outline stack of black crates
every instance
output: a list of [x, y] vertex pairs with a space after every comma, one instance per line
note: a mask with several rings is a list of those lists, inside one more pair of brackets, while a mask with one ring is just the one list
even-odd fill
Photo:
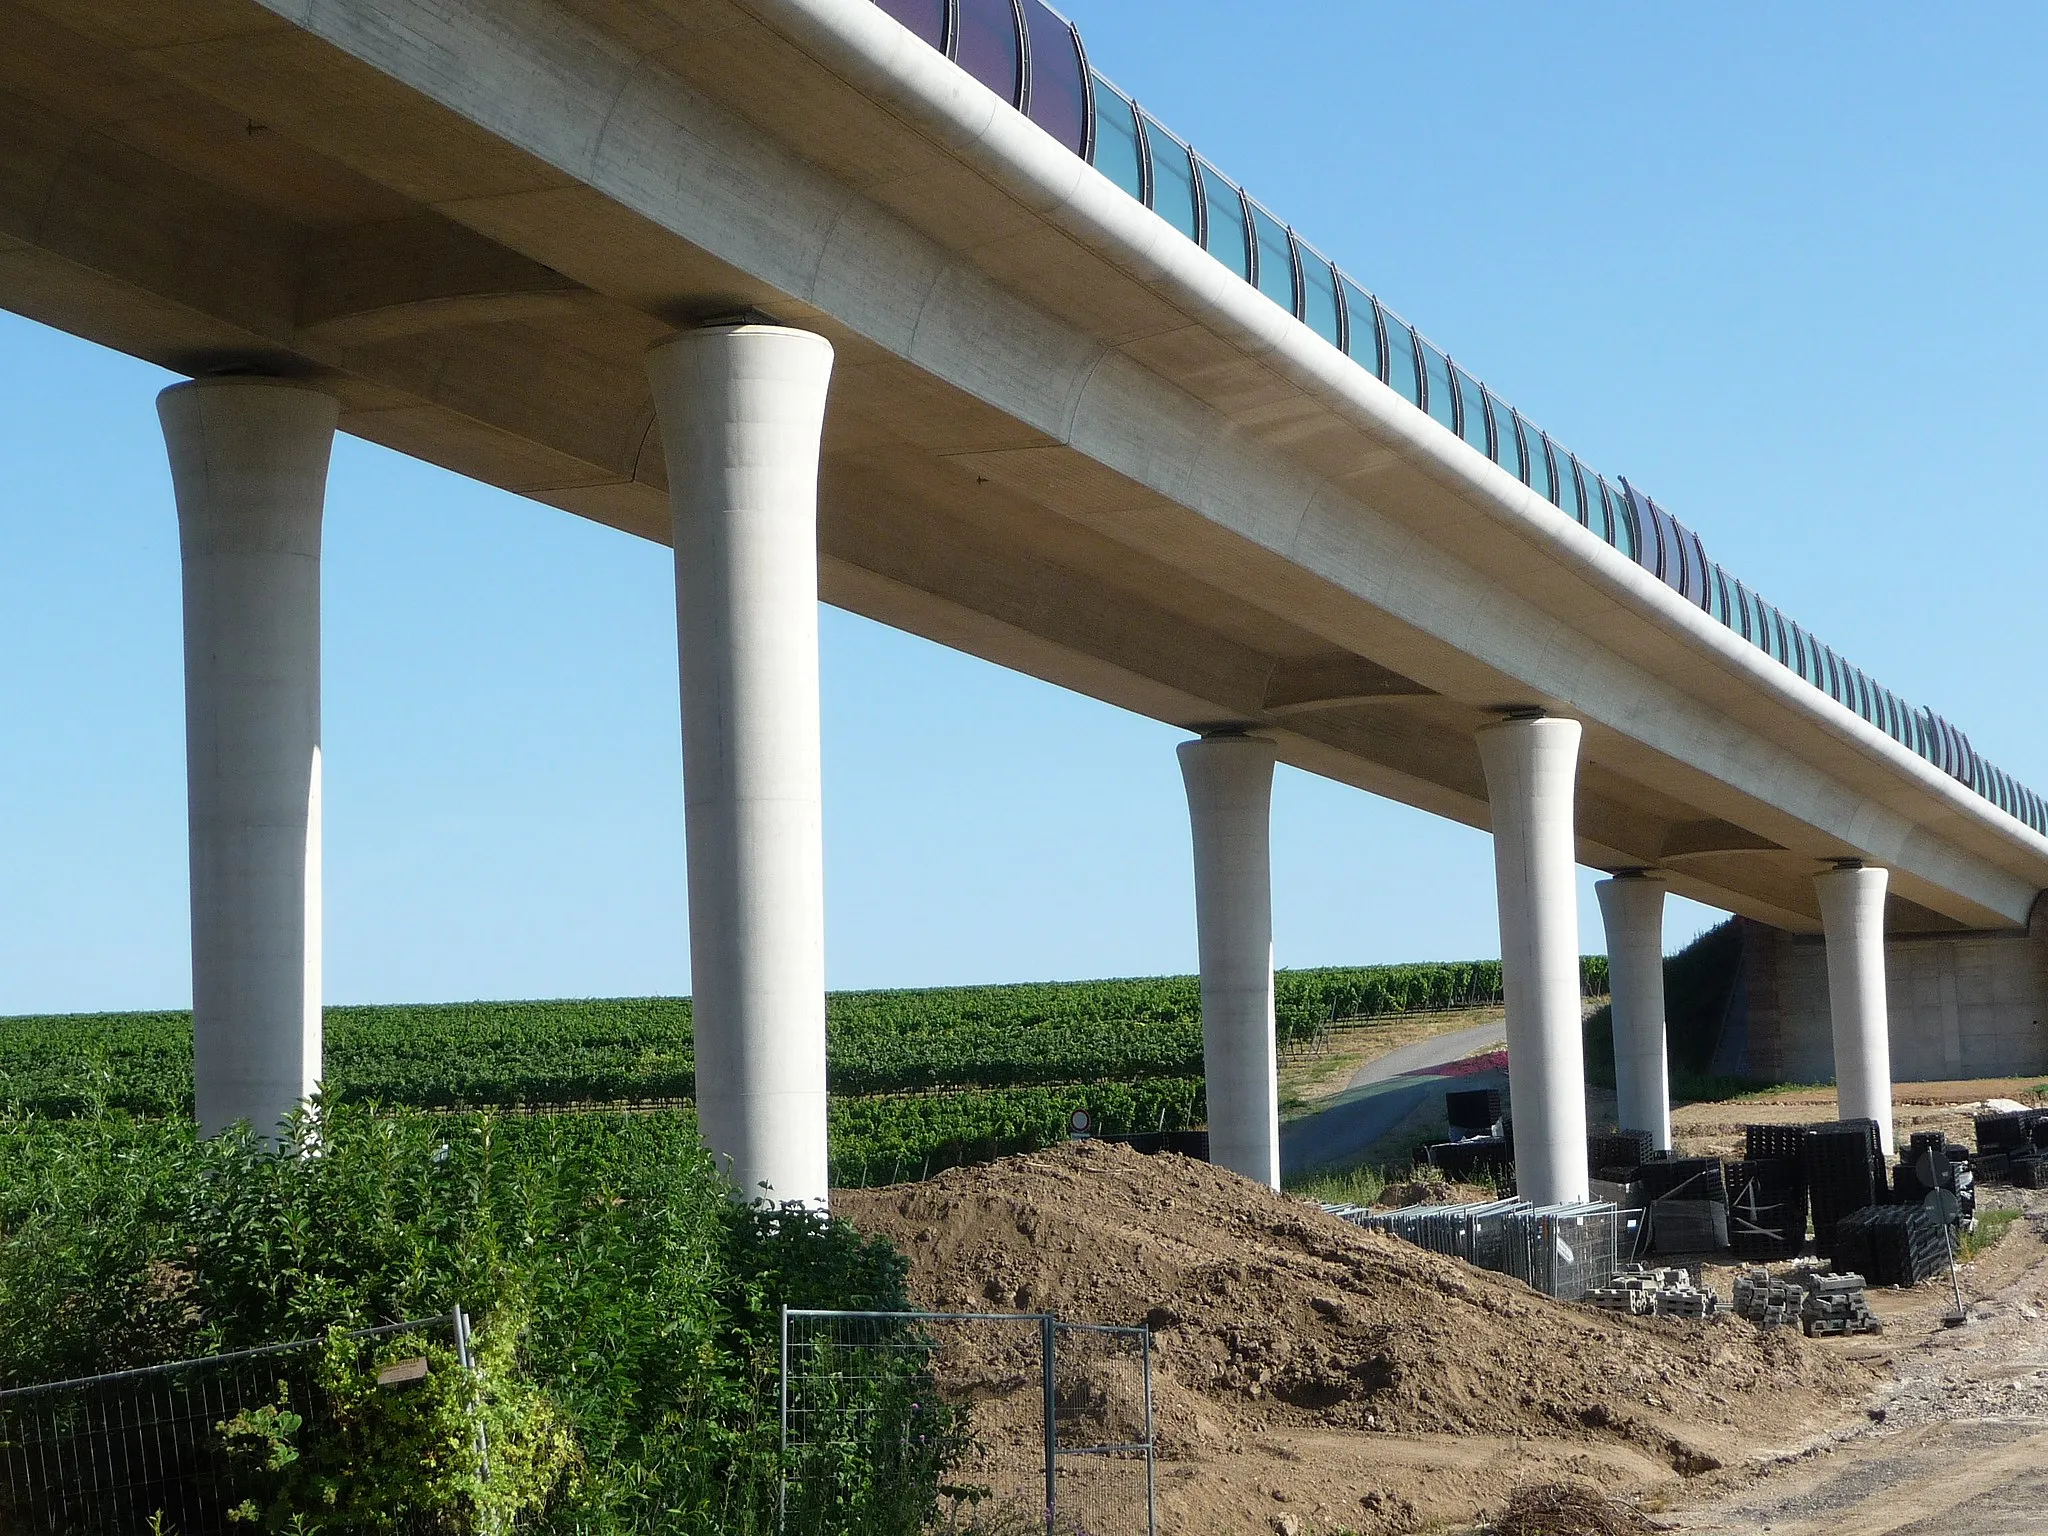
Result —
[[1804, 1248], [1808, 1211], [1807, 1187], [1802, 1154], [1805, 1127], [1754, 1125], [1746, 1128], [1745, 1159], [1725, 1164], [1730, 1210], [1730, 1246], [1737, 1257], [1754, 1260], [1795, 1258]]
[[1890, 1185], [1877, 1121], [1870, 1119], [1854, 1119], [1805, 1127], [1802, 1156], [1816, 1246], [1823, 1255], [1835, 1257], [1836, 1226], [1849, 1215], [1889, 1201]]
[[2026, 1188], [2048, 1188], [2048, 1110], [2030, 1109], [1977, 1116], [1975, 1123], [1977, 1154], [1972, 1163], [1976, 1180], [1981, 1183], [2007, 1183]]
[[1913, 1286], [1947, 1271], [1950, 1249], [1940, 1214], [1926, 1206], [1893, 1204], [1869, 1206], [1842, 1218], [1835, 1226], [1831, 1257], [1838, 1272], [1857, 1271], [1872, 1285]]

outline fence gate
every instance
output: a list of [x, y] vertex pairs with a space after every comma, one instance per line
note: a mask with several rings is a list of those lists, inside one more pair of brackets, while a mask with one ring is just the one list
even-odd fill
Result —
[[[64, 1381], [0, 1391], [0, 1531], [17, 1536], [145, 1536], [157, 1528], [184, 1536], [244, 1536], [252, 1527], [228, 1513], [248, 1495], [222, 1427], [241, 1416], [279, 1407], [315, 1423], [321, 1410], [313, 1366], [323, 1340], [302, 1341]], [[351, 1332], [347, 1337], [367, 1341], [406, 1335], [441, 1336], [465, 1369], [472, 1368], [468, 1317], [460, 1307], [442, 1317]], [[479, 1426], [478, 1455], [488, 1455]]]
[[[803, 1536], [829, 1518], [835, 1530], [887, 1536], [1006, 1511], [1061, 1536], [1084, 1528], [1092, 1536], [1157, 1536], [1149, 1329], [1063, 1322], [1051, 1314], [828, 1311], [784, 1308], [781, 1339], [782, 1528], [790, 1536]], [[936, 1506], [924, 1491], [937, 1484]]]

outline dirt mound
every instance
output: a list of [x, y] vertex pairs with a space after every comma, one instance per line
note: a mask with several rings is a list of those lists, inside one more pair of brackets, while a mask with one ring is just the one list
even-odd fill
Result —
[[[835, 1194], [835, 1210], [860, 1229], [887, 1235], [911, 1260], [911, 1289], [919, 1305], [946, 1311], [1052, 1310], [1071, 1320], [1151, 1324], [1160, 1448], [1167, 1458], [1214, 1460], [1281, 1437], [1457, 1435], [1615, 1445], [1689, 1477], [1792, 1432], [1832, 1406], [1855, 1404], [1871, 1387], [1872, 1373], [1793, 1333], [1762, 1333], [1741, 1322], [1636, 1321], [1552, 1301], [1515, 1282], [1362, 1230], [1205, 1163], [1081, 1143], [946, 1173], [918, 1184]], [[1425, 1517], [1390, 1485], [1384, 1530]], [[1015, 1371], [1017, 1360], [983, 1361], [989, 1381]], [[1098, 1393], [1108, 1405], [1126, 1395], [1107, 1381]]]

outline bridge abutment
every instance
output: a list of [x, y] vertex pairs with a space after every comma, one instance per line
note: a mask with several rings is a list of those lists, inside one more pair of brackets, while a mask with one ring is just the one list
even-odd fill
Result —
[[1649, 1132], [1655, 1149], [1670, 1150], [1671, 1134], [1665, 991], [1663, 969], [1663, 915], [1666, 886], [1662, 880], [1640, 871], [1602, 881], [1595, 885], [1604, 923], [1609, 964], [1612, 1034], [1615, 1059], [1618, 1122], [1622, 1129]]
[[1275, 1189], [1280, 1181], [1270, 859], [1270, 804], [1276, 749], [1271, 741], [1247, 735], [1214, 735], [1179, 745], [1178, 754], [1188, 797], [1193, 840], [1205, 1072], [1211, 1161]]
[[1574, 803], [1581, 727], [1577, 721], [1557, 718], [1514, 718], [1482, 729], [1477, 736], [1488, 792], [1494, 840], [1510, 1079], [1513, 1094], [1517, 1188], [1523, 1197], [1540, 1204], [1584, 1200], [1589, 1192], [1575, 861]]
[[769, 325], [734, 325], [683, 333], [651, 349], [647, 361], [668, 468], [677, 582], [697, 1110], [703, 1139], [743, 1197], [824, 1207], [828, 1200], [817, 546], [817, 460], [834, 351], [822, 336]]
[[225, 376], [172, 386], [157, 398], [177, 502], [182, 566], [196, 1117], [207, 1135], [244, 1120], [268, 1139], [319, 1083], [322, 1038], [321, 733], [320, 572], [325, 483], [339, 408], [335, 398], [291, 382]]

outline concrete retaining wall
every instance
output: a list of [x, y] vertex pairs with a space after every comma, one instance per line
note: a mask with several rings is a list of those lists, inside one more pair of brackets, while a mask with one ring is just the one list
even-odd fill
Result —
[[[2036, 908], [2028, 934], [1968, 933], [1888, 938], [1886, 948], [1893, 1079], [1900, 1082], [2036, 1075], [2048, 1077], [2048, 902]], [[1825, 948], [1820, 940], [1745, 921], [1744, 975], [1729, 1021], [1729, 1036], [1718, 1065], [1770, 1082], [1828, 1082], [1834, 1079]]]

